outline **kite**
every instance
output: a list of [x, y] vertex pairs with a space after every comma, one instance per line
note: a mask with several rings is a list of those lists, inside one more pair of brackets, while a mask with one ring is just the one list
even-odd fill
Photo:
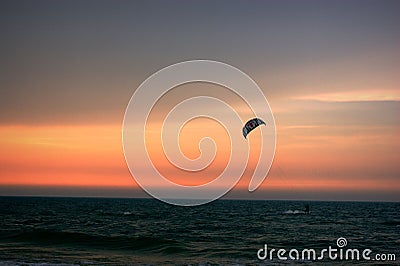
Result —
[[262, 120], [258, 118], [254, 118], [254, 119], [249, 120], [242, 129], [244, 138], [247, 138], [247, 136], [250, 132], [256, 128], [261, 125], [266, 125], [266, 123]]

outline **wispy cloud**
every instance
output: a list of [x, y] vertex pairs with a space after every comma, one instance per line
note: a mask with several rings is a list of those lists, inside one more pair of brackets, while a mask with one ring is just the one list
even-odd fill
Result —
[[301, 96], [294, 97], [293, 99], [300, 100], [314, 100], [328, 102], [354, 102], [377, 101], [400, 101], [400, 89], [397, 90], [393, 89], [391, 90], [376, 90], [354, 91], [349, 91], [328, 93], [316, 94]]
[[322, 126], [318, 125], [294, 125], [290, 126], [286, 126], [282, 128], [284, 129], [312, 129], [319, 128]]

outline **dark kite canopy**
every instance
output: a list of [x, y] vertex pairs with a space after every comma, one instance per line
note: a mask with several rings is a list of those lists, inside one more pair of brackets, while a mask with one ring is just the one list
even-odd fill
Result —
[[266, 123], [262, 120], [258, 118], [253, 118], [255, 119], [252, 119], [247, 122], [246, 123], [242, 130], [243, 131], [243, 135], [246, 139], [249, 133], [256, 128], [261, 125], [266, 125]]

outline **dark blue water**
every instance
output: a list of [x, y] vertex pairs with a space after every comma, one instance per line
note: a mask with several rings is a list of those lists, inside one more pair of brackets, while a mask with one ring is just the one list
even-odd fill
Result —
[[267, 243], [269, 248], [301, 249], [306, 248], [320, 250], [329, 246], [336, 247], [336, 240], [340, 237], [346, 238], [348, 248], [371, 249], [373, 253], [390, 253], [395, 254], [397, 261], [386, 261], [381, 265], [400, 265], [400, 203], [309, 202], [311, 210], [309, 215], [302, 214], [305, 202], [295, 201], [246, 201], [220, 200], [206, 205], [195, 207], [181, 207], [173, 206], [151, 199], [51, 198], [27, 197], [0, 197], [0, 265], [176, 265], [250, 265], [309, 264], [368, 264], [368, 261], [332, 261], [327, 258], [321, 261], [313, 260], [279, 260], [275, 257], [271, 260], [258, 260], [257, 251]]

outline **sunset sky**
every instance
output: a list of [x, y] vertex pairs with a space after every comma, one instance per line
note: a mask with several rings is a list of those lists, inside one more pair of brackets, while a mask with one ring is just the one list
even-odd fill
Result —
[[[241, 69], [256, 81], [268, 100], [275, 117], [277, 140], [275, 160], [267, 178], [257, 191], [250, 193], [246, 190], [255, 162], [259, 132], [252, 132], [250, 162], [241, 181], [226, 197], [257, 199], [350, 200], [400, 201], [400, 1], [370, 1], [359, 1], [70, 1], [0, 1], [0, 27], [2, 35], [0, 45], [0, 195], [37, 195], [143, 197], [145, 193], [138, 188], [125, 163], [122, 147], [122, 123], [125, 109], [134, 91], [148, 76], [169, 65], [186, 60], [206, 59], [224, 62]], [[163, 97], [152, 114], [149, 126], [150, 153], [160, 170], [176, 182], [183, 184], [199, 184], [212, 180], [225, 168], [230, 147], [228, 136], [218, 125], [206, 119], [195, 120], [183, 128], [180, 141], [185, 155], [194, 159], [199, 155], [198, 140], [212, 130], [219, 148], [216, 159], [207, 169], [189, 176], [168, 164], [160, 147], [159, 130], [162, 120], [172, 107], [184, 99], [199, 95], [212, 95], [224, 100], [246, 115], [246, 108], [238, 97], [215, 85], [193, 84], [178, 87]]]

